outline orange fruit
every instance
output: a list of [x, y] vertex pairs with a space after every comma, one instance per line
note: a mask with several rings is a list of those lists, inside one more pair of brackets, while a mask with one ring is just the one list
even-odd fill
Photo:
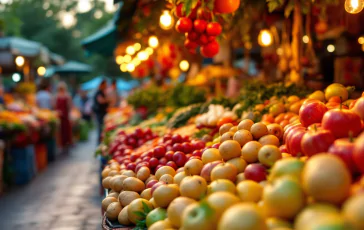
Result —
[[278, 124], [279, 123], [284, 120], [285, 115], [286, 114], [282, 113], [280, 114], [276, 117], [274, 118], [274, 122]]
[[343, 207], [343, 214], [346, 220], [356, 229], [364, 229], [364, 194], [359, 194], [349, 198], [344, 204]]
[[186, 177], [187, 177], [187, 176], [184, 171], [182, 172], [180, 172], [175, 175], [174, 178], [173, 182], [178, 185], [180, 185], [181, 181]]
[[214, 148], [211, 148], [206, 150], [202, 153], [202, 157], [201, 157], [203, 164], [206, 164], [211, 162], [218, 161], [223, 159], [221, 155], [219, 150]]
[[246, 130], [250, 131], [251, 127], [254, 123], [252, 120], [248, 119], [245, 119], [243, 120], [239, 123], [237, 127], [238, 127], [238, 130]]
[[140, 197], [144, 199], [149, 200], [152, 198], [151, 188], [149, 188], [145, 189], [142, 193], [141, 191]]
[[158, 181], [162, 175], [168, 174], [174, 177], [176, 173], [176, 172], [172, 167], [168, 166], [164, 166], [160, 167], [156, 172], [155, 175], [157, 179]]
[[225, 210], [234, 205], [240, 202], [239, 198], [235, 195], [231, 193], [224, 191], [220, 191], [209, 195], [206, 199], [207, 204], [215, 211], [216, 219], [215, 221], [218, 222]]
[[257, 123], [253, 124], [250, 130], [251, 134], [253, 135], [254, 139], [258, 140], [261, 137], [268, 134], [268, 130], [266, 125], [262, 123]]
[[229, 180], [225, 179], [220, 179], [213, 181], [209, 186], [208, 184], [207, 193], [209, 194], [221, 191], [229, 192], [233, 194], [237, 193], [236, 192], [236, 188], [234, 183]]
[[273, 145], [278, 147], [279, 145], [280, 147], [280, 142], [278, 138], [274, 135], [269, 134], [267, 135], [266, 135], [260, 138], [259, 141], [263, 146], [266, 145]]
[[225, 133], [229, 131], [234, 125], [230, 123], [225, 123], [227, 124], [223, 124], [219, 129], [219, 133], [221, 137], [224, 133]]
[[274, 165], [275, 162], [282, 158], [281, 152], [280, 151], [278, 147], [273, 145], [264, 145], [263, 147], [259, 149], [258, 156], [258, 158], [259, 162], [266, 166], [270, 167]]
[[242, 148], [247, 142], [254, 140], [253, 139], [253, 137], [251, 133], [250, 132], [250, 131], [242, 129], [243, 130], [238, 130], [234, 135], [233, 139], [239, 143]]
[[276, 136], [278, 139], [282, 139], [283, 135], [283, 129], [281, 125], [277, 124], [270, 124], [267, 126], [268, 132], [271, 136], [272, 135]]
[[237, 193], [241, 200], [241, 201], [246, 202], [252, 202], [256, 203], [260, 201], [262, 197], [263, 191], [263, 186], [256, 182], [251, 180], [247, 180], [240, 182], [236, 187]]
[[161, 176], [159, 180], [160, 181], [162, 181], [166, 183], [167, 184], [173, 184], [174, 180], [174, 177], [168, 174], [165, 174]]
[[259, 150], [262, 146], [259, 142], [255, 141], [251, 141], [247, 143], [242, 147], [241, 154], [244, 159], [247, 163], [254, 163], [258, 161], [258, 154]]
[[205, 196], [207, 189], [207, 183], [205, 179], [200, 176], [189, 176], [185, 178], [181, 182], [180, 186], [180, 190], [181, 196], [188, 197], [197, 200], [201, 199]]
[[233, 140], [234, 132], [229, 131], [225, 133], [221, 136], [220, 141], [220, 143], [224, 143], [222, 142], [229, 140]]
[[233, 158], [239, 157], [241, 154], [241, 148], [240, 144], [236, 141], [232, 140], [228, 140], [224, 142], [219, 146], [219, 151], [222, 157], [225, 161], [229, 160]]
[[223, 163], [218, 165], [211, 171], [211, 181], [213, 181], [219, 179], [227, 179], [233, 181], [231, 182], [235, 182], [236, 181], [237, 171], [236, 167], [234, 165], [227, 163]]
[[180, 195], [180, 193], [178, 187], [179, 186], [164, 185], [160, 185], [153, 193], [153, 197], [155, 202], [158, 206], [163, 208], [167, 208], [170, 203], [176, 198]]
[[186, 175], [200, 175], [201, 171], [203, 167], [203, 162], [201, 160], [197, 159], [190, 159], [189, 162], [188, 160], [184, 166], [184, 171]]
[[137, 214], [136, 213], [140, 212], [144, 212], [144, 208], [143, 203], [150, 209], [153, 209], [153, 205], [150, 201], [140, 198], [138, 198], [130, 203], [128, 206], [128, 210], [127, 211], [128, 215], [128, 219], [133, 223], [136, 224], [138, 220], [139, 221], [144, 219]]
[[231, 159], [226, 162], [227, 163], [231, 164], [235, 166], [239, 174], [240, 173], [244, 172], [244, 171], [247, 166], [247, 163], [241, 155], [240, 157], [238, 157]]
[[313, 197], [315, 201], [330, 202], [328, 203], [339, 204], [345, 200], [348, 196], [350, 191], [351, 179], [351, 175], [346, 166], [340, 158], [334, 155], [330, 154], [318, 154], [313, 156], [308, 160], [307, 160], [302, 173], [302, 182], [305, 193]]
[[167, 212], [168, 218], [173, 226], [173, 227], [180, 228], [182, 223], [182, 216], [185, 209], [191, 204], [196, 204], [198, 203], [194, 200], [190, 198], [184, 197], [178, 197], [172, 201], [168, 207]]

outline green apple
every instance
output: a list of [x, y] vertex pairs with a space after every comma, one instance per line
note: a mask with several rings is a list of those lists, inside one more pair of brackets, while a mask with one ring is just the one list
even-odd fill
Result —
[[291, 219], [298, 214], [301, 209], [305, 206], [305, 195], [297, 179], [289, 176], [284, 176], [266, 185], [263, 194], [263, 200], [264, 206], [268, 216], [287, 219]]
[[304, 166], [304, 162], [296, 158], [285, 158], [280, 160], [275, 163], [271, 170], [271, 172], [268, 178], [269, 181], [272, 181], [278, 178], [283, 176], [288, 175], [298, 178], [300, 178]]
[[148, 213], [148, 214], [146, 218], [146, 223], [147, 227], [149, 227], [156, 222], [163, 220], [167, 218], [167, 213], [166, 209], [161, 208], [157, 208]]
[[182, 228], [185, 229], [192, 229], [205, 230], [216, 229], [217, 223], [217, 218], [214, 210], [205, 202], [201, 202], [201, 203], [189, 205], [184, 211], [183, 213], [182, 224]]

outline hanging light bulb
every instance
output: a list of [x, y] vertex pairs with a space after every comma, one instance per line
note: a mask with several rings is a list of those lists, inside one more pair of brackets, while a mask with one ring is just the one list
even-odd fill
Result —
[[352, 14], [356, 14], [362, 11], [364, 7], [364, 0], [345, 0], [345, 9], [348, 13]]
[[149, 46], [153, 48], [154, 48], [158, 47], [159, 43], [158, 38], [155, 36], [150, 36], [148, 42]]
[[189, 68], [189, 62], [186, 60], [182, 60], [179, 64], [180, 69], [183, 71], [187, 71]]
[[46, 72], [46, 68], [43, 66], [41, 66], [37, 68], [37, 72], [39, 76], [44, 76], [44, 75]]
[[153, 54], [154, 50], [150, 47], [149, 47], [144, 50], [147, 52], [149, 56]]
[[273, 41], [273, 37], [271, 32], [269, 30], [265, 29], [263, 30], [261, 30], [258, 37], [258, 41], [259, 45], [264, 46], [262, 47], [267, 47], [271, 45]]
[[135, 65], [133, 63], [129, 63], [128, 65], [127, 63], [127, 71], [129, 72], [133, 72], [135, 69]]
[[309, 36], [305, 35], [302, 37], [302, 41], [307, 44], [307, 42], [308, 44], [310, 40]]
[[22, 67], [24, 65], [25, 61], [24, 57], [22, 56], [18, 56], [15, 58], [15, 62], [18, 67]]
[[123, 56], [119, 55], [118, 55], [115, 60], [118, 65], [121, 65], [124, 61], [124, 60]]
[[140, 51], [137, 55], [138, 58], [142, 61], [143, 61], [147, 60], [149, 56], [147, 52], [145, 51]]
[[133, 46], [135, 50], [135, 51], [139, 51], [141, 48], [141, 44], [139, 43], [135, 43]]
[[159, 23], [161, 28], [165, 30], [168, 30], [172, 28], [174, 23], [174, 20], [172, 16], [168, 10], [164, 10], [161, 16], [160, 17], [160, 21]]
[[133, 46], [128, 46], [126, 49], [126, 53], [130, 55], [134, 55], [135, 54], [135, 50]]

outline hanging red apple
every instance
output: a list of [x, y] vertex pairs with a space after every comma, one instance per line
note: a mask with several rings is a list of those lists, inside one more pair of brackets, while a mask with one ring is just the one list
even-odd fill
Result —
[[190, 19], [186, 17], [183, 17], [179, 19], [176, 24], [176, 30], [180, 33], [186, 33], [191, 31], [193, 26], [191, 19]]
[[214, 7], [214, 11], [218, 13], [232, 13], [236, 11], [239, 7], [240, 3], [240, 0], [215, 0]]
[[187, 34], [187, 39], [191, 40], [192, 41], [196, 41], [198, 38], [198, 34], [196, 32], [192, 31]]
[[198, 44], [202, 46], [207, 44], [209, 42], [208, 37], [206, 34], [202, 34], [199, 38], [197, 42]]
[[184, 45], [187, 49], [196, 49], [198, 46], [199, 45], [195, 42], [188, 39], [186, 39]]
[[202, 55], [205, 57], [210, 58], [216, 55], [219, 51], [219, 45], [217, 41], [212, 41], [214, 42], [211, 42], [206, 45], [202, 46], [200, 50]]
[[204, 20], [203, 20], [198, 19], [194, 21], [193, 25], [194, 31], [201, 34], [205, 32], [207, 26], [207, 22]]
[[212, 15], [211, 11], [207, 10], [209, 9], [199, 8], [197, 12], [197, 18], [200, 19], [208, 21], [211, 21], [212, 19]]
[[211, 22], [209, 23], [208, 24], [206, 30], [207, 35], [213, 36], [217, 36], [221, 34], [222, 30], [222, 28], [220, 24], [216, 22]]

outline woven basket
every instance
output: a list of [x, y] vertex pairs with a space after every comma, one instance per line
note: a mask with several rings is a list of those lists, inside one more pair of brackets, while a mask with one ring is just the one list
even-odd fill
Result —
[[117, 226], [113, 227], [112, 225], [107, 219], [106, 215], [104, 214], [102, 222], [102, 229], [105, 230], [131, 230], [135, 227], [127, 227], [119, 226], [121, 227]]

